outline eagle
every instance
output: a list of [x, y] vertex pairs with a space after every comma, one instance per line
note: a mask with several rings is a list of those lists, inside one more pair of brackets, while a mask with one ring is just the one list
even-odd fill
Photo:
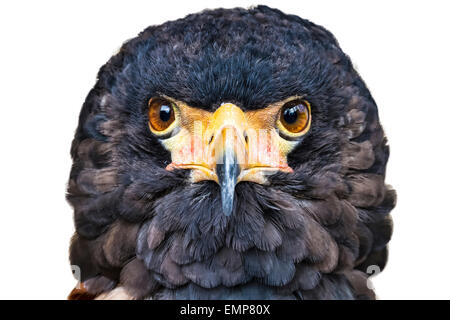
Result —
[[384, 268], [387, 260], [387, 246], [392, 234], [391, 211], [396, 203], [396, 192], [384, 182], [389, 149], [379, 118], [376, 104], [364, 82], [330, 31], [309, 21], [266, 6], [207, 10], [156, 26], [151, 26], [129, 41], [100, 69], [96, 83], [83, 104], [71, 149], [72, 163], [66, 198], [73, 208], [75, 229], [70, 246], [70, 264], [77, 268], [79, 284], [69, 295], [69, 299], [339, 299], [375, 299], [376, 295], [367, 281], [371, 274]]

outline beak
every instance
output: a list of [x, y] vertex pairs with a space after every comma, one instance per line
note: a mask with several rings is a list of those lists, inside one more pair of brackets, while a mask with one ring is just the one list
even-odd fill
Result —
[[233, 210], [235, 184], [242, 180], [241, 171], [245, 170], [248, 157], [248, 147], [246, 137], [247, 122], [244, 114], [241, 109], [231, 104], [224, 104], [213, 115], [210, 125], [207, 129], [206, 134], [209, 143], [207, 155], [208, 167], [213, 170], [217, 178], [217, 181], [221, 188], [221, 198], [223, 211], [225, 215], [229, 216]]
[[[169, 170], [174, 168], [181, 169], [192, 169], [191, 179], [193, 183], [205, 180], [212, 180], [219, 184], [221, 188], [222, 209], [225, 215], [230, 216], [233, 210], [235, 185], [242, 181], [249, 181], [261, 184], [266, 183], [266, 174], [278, 171], [293, 171], [287, 165], [285, 159], [281, 157], [276, 146], [277, 142], [270, 138], [270, 134], [261, 135], [261, 130], [256, 130], [251, 128], [245, 113], [238, 106], [228, 103], [219, 107], [206, 122], [196, 127], [202, 130], [196, 132], [193, 144], [195, 150], [190, 152], [190, 160], [186, 162], [185, 156], [178, 156], [179, 161], [173, 162], [168, 166]], [[267, 150], [276, 151], [271, 155], [267, 155]]]

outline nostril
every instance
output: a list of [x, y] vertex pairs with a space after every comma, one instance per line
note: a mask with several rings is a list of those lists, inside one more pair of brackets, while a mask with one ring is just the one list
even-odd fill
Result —
[[246, 131], [244, 131], [244, 139], [246, 144], [248, 144], [248, 136]]
[[208, 145], [210, 145], [213, 140], [214, 136], [214, 134], [212, 135], [211, 136], [208, 142]]

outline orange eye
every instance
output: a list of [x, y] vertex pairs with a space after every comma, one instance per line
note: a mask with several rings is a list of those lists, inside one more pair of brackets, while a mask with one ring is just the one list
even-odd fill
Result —
[[151, 128], [156, 131], [164, 131], [174, 122], [175, 118], [174, 103], [162, 98], [151, 98], [149, 102], [149, 120]]
[[308, 102], [304, 100], [297, 99], [288, 102], [282, 107], [280, 115], [280, 121], [283, 126], [288, 132], [296, 134], [301, 132], [308, 128], [310, 120], [310, 106]]

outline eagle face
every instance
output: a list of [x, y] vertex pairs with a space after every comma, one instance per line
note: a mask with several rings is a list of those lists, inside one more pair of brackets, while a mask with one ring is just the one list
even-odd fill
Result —
[[129, 42], [100, 70], [97, 82], [84, 103], [72, 147], [73, 166], [70, 176], [67, 198], [73, 207], [76, 230], [70, 249], [71, 263], [80, 267], [82, 290], [74, 291], [71, 297], [123, 298], [142, 299], [341, 299], [374, 298], [374, 294], [366, 285], [368, 266], [383, 269], [387, 258], [387, 244], [393, 231], [389, 213], [395, 204], [396, 193], [383, 182], [389, 153], [375, 103], [364, 83], [329, 31], [306, 20], [263, 6], [250, 9], [221, 9], [203, 12], [147, 29]]
[[287, 155], [300, 141], [302, 136], [308, 131], [311, 122], [310, 111], [310, 106], [306, 101], [296, 97], [292, 97], [263, 109], [243, 112], [241, 108], [231, 103], [222, 103], [214, 113], [190, 107], [173, 99], [159, 98], [150, 98], [149, 107], [149, 126], [152, 133], [159, 137], [162, 144], [171, 154], [171, 162], [165, 169], [170, 170], [177, 170], [186, 169], [191, 170], [191, 182], [196, 183], [207, 180], [213, 181], [219, 184], [221, 191], [222, 209], [225, 215], [229, 216], [233, 210], [234, 191], [236, 184], [245, 181], [263, 184], [268, 184], [267, 174], [282, 172], [294, 172], [287, 162]]

